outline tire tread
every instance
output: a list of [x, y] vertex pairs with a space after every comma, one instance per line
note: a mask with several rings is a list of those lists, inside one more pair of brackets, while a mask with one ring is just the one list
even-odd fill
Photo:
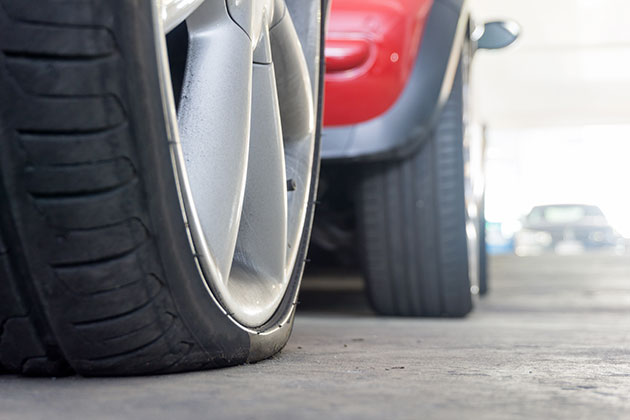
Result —
[[[136, 139], [128, 116], [129, 104], [124, 86], [124, 59], [115, 39], [113, 12], [122, 2], [101, 0], [45, 1], [35, 9], [20, 0], [0, 0], [0, 92], [16, 100], [11, 108], [0, 109], [5, 130], [0, 147], [12, 158], [0, 164], [7, 194], [18, 198], [7, 204], [15, 215], [19, 206], [20, 220], [3, 220], [3, 230], [21, 230], [19, 237], [25, 237], [25, 223], [40, 226], [37, 242], [42, 255], [38, 261], [23, 262], [24, 266], [35, 267], [37, 274], [24, 271], [17, 275], [12, 268], [24, 256], [10, 255], [0, 236], [0, 366], [9, 372], [48, 375], [65, 374], [74, 371], [88, 375], [120, 375], [159, 373], [197, 369], [211, 365], [213, 359], [196, 341], [179, 316], [163, 277], [159, 255], [154, 242], [157, 236], [150, 222], [136, 150], [142, 146], [142, 139]], [[32, 284], [32, 291], [17, 291], [18, 282]], [[34, 300], [28, 306], [24, 301], [24, 295]], [[39, 321], [31, 320], [31, 315], [40, 316]]]
[[[378, 313], [405, 316], [465, 316], [472, 308], [468, 271], [463, 180], [462, 119], [461, 84], [455, 83], [450, 97], [443, 109], [433, 136], [413, 155], [403, 160], [366, 165], [358, 193], [358, 218], [360, 238], [360, 250], [371, 303]], [[459, 71], [456, 80], [461, 82], [461, 75]]]

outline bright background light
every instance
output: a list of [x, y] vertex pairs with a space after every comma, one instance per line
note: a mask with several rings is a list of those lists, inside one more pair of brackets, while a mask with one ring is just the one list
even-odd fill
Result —
[[510, 129], [488, 130], [486, 216], [489, 221], [509, 223], [516, 221], [536, 204], [579, 203], [599, 205], [611, 223], [623, 236], [630, 237], [630, 126], [601, 126], [549, 127], [514, 130]]
[[630, 237], [630, 24], [630, 1], [624, 0], [472, 0], [471, 5], [476, 21], [489, 21], [495, 19], [513, 19], [523, 27], [521, 37], [514, 46], [502, 51], [480, 51], [474, 59], [472, 73], [472, 95], [476, 120], [487, 125], [487, 177], [486, 214], [489, 221], [511, 224], [537, 204], [569, 203], [594, 204], [600, 206], [613, 226], [626, 237]]

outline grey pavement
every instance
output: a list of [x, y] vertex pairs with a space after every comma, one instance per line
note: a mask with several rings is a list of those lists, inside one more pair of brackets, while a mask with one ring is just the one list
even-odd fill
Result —
[[0, 376], [0, 419], [71, 419], [130, 418], [135, 419], [236, 418], [269, 419], [325, 418], [380, 419], [399, 418], [420, 419], [443, 418], [630, 418], [630, 257], [587, 256], [531, 258], [502, 257], [491, 260], [492, 295], [477, 302], [474, 314], [463, 320], [427, 320], [374, 318], [364, 300], [361, 280], [350, 272], [321, 274], [307, 277], [293, 335], [285, 350], [270, 360], [251, 365], [206, 372], [154, 377], [117, 379], [93, 379], [77, 378], [40, 379]]

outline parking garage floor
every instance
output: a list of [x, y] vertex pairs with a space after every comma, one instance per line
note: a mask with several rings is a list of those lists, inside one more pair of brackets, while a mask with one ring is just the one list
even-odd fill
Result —
[[351, 273], [330, 273], [307, 277], [293, 336], [283, 352], [270, 360], [258, 364], [207, 372], [154, 377], [115, 379], [91, 379], [77, 378], [40, 379], [0, 376], [0, 419], [132, 418], [137, 419], [176, 418], [226, 418], [279, 419], [312, 418], [423, 418], [613, 418], [630, 417], [630, 257], [585, 256], [532, 258], [498, 257], [491, 260], [492, 294], [478, 303], [474, 314], [464, 320], [427, 320], [374, 318], [361, 293], [361, 280]]

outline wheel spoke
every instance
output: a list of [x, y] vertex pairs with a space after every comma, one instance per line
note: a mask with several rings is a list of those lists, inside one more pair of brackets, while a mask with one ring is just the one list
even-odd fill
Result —
[[280, 107], [283, 123], [283, 133], [286, 142], [300, 140], [314, 132], [315, 124], [313, 105], [312, 87], [306, 62], [302, 52], [301, 45], [289, 14], [275, 25], [270, 32], [273, 60], [277, 76], [278, 95], [281, 99]]
[[280, 116], [273, 65], [254, 64], [253, 76], [252, 124], [251, 129], [250, 152], [245, 199], [233, 269], [230, 277], [231, 287], [239, 287], [238, 283], [242, 283], [242, 293], [246, 293], [259, 300], [275, 288], [279, 289], [286, 280], [285, 266], [287, 245], [286, 241], [287, 227], [287, 187]]
[[[252, 51], [250, 38], [230, 18], [224, 2], [209, 1], [202, 4], [187, 21], [190, 37], [189, 56], [178, 115], [181, 141], [188, 175], [201, 230], [215, 264], [223, 279], [227, 279], [232, 262], [239, 226], [245, 188], [249, 144], [251, 104]], [[202, 260], [211, 256], [201, 255]]]
[[159, 7], [163, 23], [165, 33], [169, 32], [186, 19], [202, 4], [204, 0], [158, 0]]
[[287, 266], [293, 266], [295, 259], [304, 224], [312, 170], [315, 127], [313, 91], [306, 61], [303, 55], [300, 42], [289, 14], [285, 14], [281, 20], [277, 22], [270, 32], [273, 62], [275, 70], [285, 147], [286, 172], [288, 178], [292, 179], [296, 186], [295, 191], [291, 192], [288, 198], [289, 220], [288, 225], [287, 240], [290, 247], [287, 262]]

